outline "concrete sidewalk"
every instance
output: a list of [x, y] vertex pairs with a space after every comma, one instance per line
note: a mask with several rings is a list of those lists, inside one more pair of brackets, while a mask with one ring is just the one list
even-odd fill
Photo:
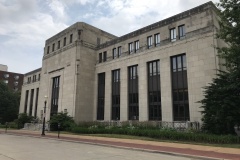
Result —
[[[201, 158], [212, 159], [225, 159], [240, 160], [240, 149], [232, 148], [215, 147], [211, 146], [206, 146], [187, 144], [176, 143], [160, 142], [140, 140], [128, 139], [109, 138], [103, 137], [88, 136], [80, 135], [65, 134], [61, 134], [59, 140], [78, 142], [85, 143], [115, 147], [123, 148], [153, 152], [163, 153], [184, 156], [197, 157]], [[0, 129], [0, 134], [11, 134], [22, 136], [30, 136], [38, 138], [52, 138], [57, 139], [57, 133], [46, 132], [46, 136], [41, 136], [41, 132], [37, 131], [17, 130], [9, 130], [5, 133], [5, 129]]]

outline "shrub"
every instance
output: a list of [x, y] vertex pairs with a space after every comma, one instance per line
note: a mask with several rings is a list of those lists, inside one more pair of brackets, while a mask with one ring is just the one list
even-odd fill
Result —
[[88, 134], [119, 134], [126, 135], [139, 136], [153, 138], [161, 140], [166, 140], [179, 141], [190, 142], [205, 143], [224, 144], [228, 144], [232, 143], [239, 144], [240, 142], [240, 137], [235, 136], [231, 135], [218, 135], [202, 133], [183, 132], [175, 131], [177, 130], [162, 128], [164, 129], [146, 129], [132, 128], [110, 127], [106, 128], [90, 127], [89, 128], [81, 126], [76, 126], [72, 128], [71, 127], [71, 132], [75, 133]]
[[17, 128], [23, 128], [25, 123], [29, 123], [34, 120], [34, 117], [33, 116], [29, 116], [25, 113], [20, 113], [18, 119], [17, 119], [14, 121], [17, 126]]
[[54, 131], [58, 130], [58, 123], [60, 123], [60, 129], [65, 131], [70, 130], [70, 128], [75, 126], [75, 124], [73, 118], [68, 115], [66, 114], [68, 113], [66, 113], [61, 112], [57, 114], [52, 116], [50, 120], [49, 119], [50, 126], [50, 130]]

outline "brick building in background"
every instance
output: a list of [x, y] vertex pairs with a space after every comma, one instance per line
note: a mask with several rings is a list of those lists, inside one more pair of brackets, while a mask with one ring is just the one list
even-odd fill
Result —
[[13, 89], [15, 91], [20, 91], [20, 93], [22, 88], [24, 75], [19, 73], [9, 72], [8, 71], [8, 67], [5, 65], [0, 64], [0, 81], [2, 81], [7, 84], [9, 88]]

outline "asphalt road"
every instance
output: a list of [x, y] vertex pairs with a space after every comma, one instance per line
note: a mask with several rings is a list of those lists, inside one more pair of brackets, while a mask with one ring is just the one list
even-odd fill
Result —
[[124, 149], [109, 147], [88, 144], [76, 142], [70, 142], [59, 140], [50, 139], [44, 138], [38, 138], [22, 136], [8, 135], [4, 134], [0, 134], [0, 160], [190, 160], [190, 158], [183, 157], [179, 157], [171, 155], [157, 153], [153, 153], [128, 149]]

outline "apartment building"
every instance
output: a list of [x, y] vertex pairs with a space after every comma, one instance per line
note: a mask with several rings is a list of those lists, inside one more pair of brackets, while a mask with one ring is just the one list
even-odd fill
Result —
[[8, 69], [7, 65], [4, 65], [0, 64], [0, 81], [2, 81], [11, 89], [15, 91], [21, 91], [23, 82], [23, 79], [24, 75], [19, 73], [11, 72], [8, 71]]

